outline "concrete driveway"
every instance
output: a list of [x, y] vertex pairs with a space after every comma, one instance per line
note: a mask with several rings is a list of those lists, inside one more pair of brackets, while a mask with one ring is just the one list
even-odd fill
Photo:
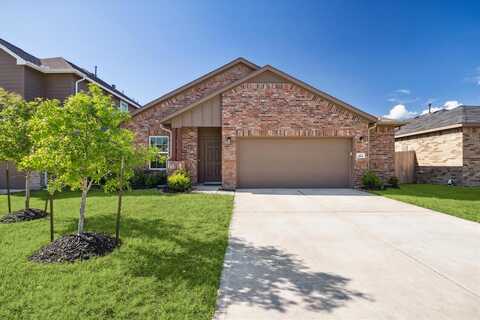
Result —
[[280, 189], [276, 190], [239, 190], [235, 196], [235, 206], [231, 229], [230, 242], [226, 257], [215, 318], [219, 320], [278, 319], [383, 319], [449, 319], [480, 319], [480, 224], [470, 222], [414, 206], [353, 190], [325, 189]]

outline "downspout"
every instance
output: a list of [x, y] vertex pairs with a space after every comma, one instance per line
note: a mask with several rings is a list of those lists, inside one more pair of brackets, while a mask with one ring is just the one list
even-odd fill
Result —
[[77, 94], [79, 89], [79, 84], [87, 79], [86, 78], [84, 75], [83, 77], [75, 82], [75, 94]]
[[377, 128], [377, 124], [376, 122], [373, 126], [368, 128], [368, 141], [367, 152], [368, 156], [367, 169], [370, 170], [370, 160], [371, 162], [370, 155], [370, 143], [371, 145], [370, 136], [371, 138], [370, 133], [372, 129], [376, 129]]

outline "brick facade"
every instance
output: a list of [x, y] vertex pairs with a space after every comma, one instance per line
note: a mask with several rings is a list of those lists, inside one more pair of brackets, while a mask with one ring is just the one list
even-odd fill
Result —
[[210, 94], [215, 91], [244, 77], [254, 70], [244, 64], [236, 64], [230, 68], [200, 83], [165, 100], [163, 100], [134, 116], [129, 123], [127, 127], [136, 133], [136, 142], [140, 144], [148, 144], [148, 136], [167, 133], [161, 129], [160, 123], [163, 118], [188, 105]]
[[480, 186], [480, 128], [478, 127], [475, 128], [471, 127], [463, 127], [463, 168], [462, 181], [464, 185], [471, 186]]
[[370, 146], [369, 150], [370, 164], [370, 169], [376, 173], [382, 180], [386, 181], [390, 178], [395, 175], [395, 161], [394, 157], [395, 153], [395, 141], [394, 134], [396, 129], [392, 126], [378, 126], [370, 130]]
[[416, 155], [416, 175], [418, 183], [423, 183], [446, 184], [452, 177], [458, 185], [472, 186], [476, 186], [480, 185], [480, 128], [464, 127], [452, 129], [445, 130], [419, 135], [397, 138], [395, 144], [396, 151], [401, 151], [414, 150]]
[[417, 159], [419, 166], [462, 166], [463, 143], [462, 139], [462, 130], [460, 127], [455, 129], [447, 130], [429, 133], [421, 135], [399, 138], [396, 139], [395, 146], [395, 151], [406, 151], [415, 150]]
[[[222, 94], [223, 107], [222, 118], [223, 127], [222, 132], [222, 140], [230, 139], [230, 144], [222, 143], [222, 175], [224, 188], [231, 189], [236, 187], [237, 178], [236, 173], [236, 138], [240, 136], [295, 137], [345, 137], [352, 138], [353, 153], [360, 152], [368, 154], [368, 121], [356, 114], [344, 108], [311, 93], [311, 92], [291, 83], [245, 83]], [[353, 186], [359, 186], [361, 182], [361, 176], [368, 166], [368, 158], [354, 161], [353, 168]]]
[[185, 166], [190, 175], [192, 179], [192, 183], [196, 184], [198, 180], [198, 128], [182, 128], [181, 131], [182, 146], [181, 155], [182, 159], [185, 163]]
[[463, 185], [463, 166], [417, 166], [415, 172], [416, 178], [416, 182], [419, 183], [445, 184], [447, 184], [450, 179], [454, 180], [457, 185]]
[[[221, 103], [222, 147], [222, 183], [224, 188], [233, 189], [237, 187], [237, 162], [236, 146], [238, 137], [309, 137], [350, 138], [352, 143], [351, 187], [360, 187], [362, 175], [369, 167], [385, 180], [394, 175], [394, 138], [393, 127], [381, 126], [369, 130], [373, 120], [350, 110], [301, 86], [280, 77], [267, 77], [255, 76], [244, 82], [219, 94]], [[136, 134], [137, 143], [144, 144], [148, 143], [148, 136], [168, 134], [161, 126], [162, 119], [180, 109], [250, 74], [254, 70], [246, 65], [239, 64], [190, 88], [180, 92], [176, 95], [161, 101], [136, 115], [128, 125]], [[169, 171], [185, 167], [191, 174], [193, 183], [198, 182], [198, 127], [184, 127], [175, 131], [175, 157], [168, 166]], [[363, 153], [365, 158], [356, 159], [356, 153]]]

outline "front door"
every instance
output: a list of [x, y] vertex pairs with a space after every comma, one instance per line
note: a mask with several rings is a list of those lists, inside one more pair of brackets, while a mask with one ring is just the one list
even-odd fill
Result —
[[221, 128], [199, 128], [199, 183], [212, 182], [221, 182]]

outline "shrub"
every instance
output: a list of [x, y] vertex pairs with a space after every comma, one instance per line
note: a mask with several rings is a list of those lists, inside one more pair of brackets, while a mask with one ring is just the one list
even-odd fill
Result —
[[133, 176], [131, 177], [130, 181], [131, 187], [135, 189], [139, 189], [144, 188], [145, 182], [145, 174], [143, 170], [135, 170], [135, 172]]
[[399, 186], [399, 179], [397, 177], [393, 176], [388, 180], [388, 184], [392, 187], [394, 188], [398, 188]]
[[143, 170], [136, 170], [134, 175], [130, 181], [132, 188], [137, 189], [150, 188], [154, 188], [160, 185], [166, 184], [166, 172], [162, 171], [154, 172], [146, 172], [142, 169]]
[[168, 189], [173, 192], [184, 192], [190, 190], [190, 189], [192, 185], [190, 177], [186, 171], [184, 170], [177, 170], [171, 175], [167, 178]]
[[362, 179], [362, 183], [364, 188], [369, 189], [382, 189], [383, 187], [383, 183], [381, 180], [373, 171], [368, 170], [363, 174]]

